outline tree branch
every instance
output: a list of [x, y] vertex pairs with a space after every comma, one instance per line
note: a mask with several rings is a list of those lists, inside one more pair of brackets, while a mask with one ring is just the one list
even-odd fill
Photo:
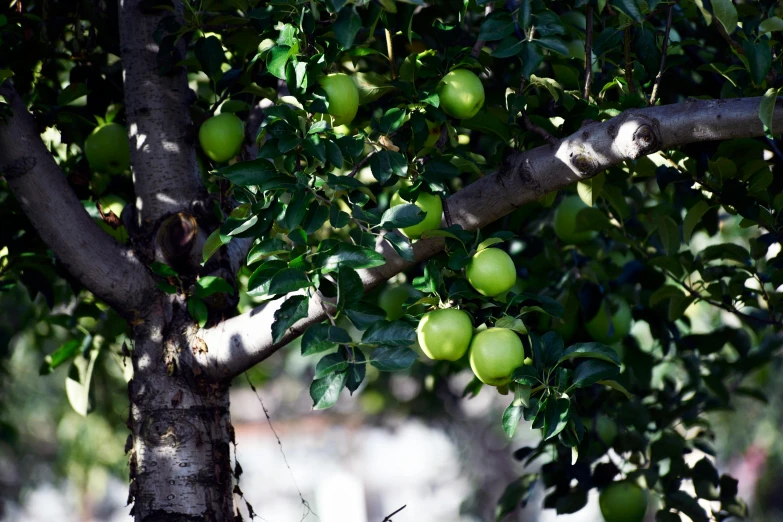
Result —
[[112, 306], [125, 317], [132, 317], [134, 311], [155, 287], [152, 277], [133, 253], [116, 242], [90, 218], [42, 141], [35, 121], [9, 81], [0, 86], [0, 93], [11, 106], [14, 115], [4, 122], [0, 120], [0, 171], [5, 177], [25, 213], [43, 240], [72, 275], [94, 294]]
[[[120, 38], [125, 90], [125, 100], [131, 146], [131, 159], [140, 223], [155, 222], [165, 215], [189, 208], [191, 202], [197, 198], [201, 185], [194, 144], [195, 135], [189, 113], [187, 76], [184, 68], [176, 67], [167, 75], [159, 74], [158, 52], [159, 48], [152, 35], [163, 18], [171, 15], [171, 11], [157, 10], [151, 14], [143, 9], [144, 0], [122, 0], [120, 10]], [[171, 51], [184, 59], [184, 47], [180, 45]], [[178, 14], [181, 15], [181, 2], [175, 2]]]
[[[757, 115], [761, 97], [725, 100], [689, 100], [679, 104], [627, 111], [605, 122], [588, 124], [572, 135], [560, 141], [557, 147], [547, 145], [508, 157], [499, 171], [479, 179], [453, 195], [447, 201], [452, 222], [470, 230], [478, 229], [506, 215], [522, 205], [533, 201], [548, 193], [588, 178], [612, 166], [661, 150], [696, 142], [763, 136], [763, 127]], [[196, 356], [196, 363], [204, 373], [216, 379], [231, 378], [266, 358], [304, 332], [308, 326], [323, 321], [326, 315], [317, 296], [310, 299], [308, 317], [295, 324], [278, 343], [273, 342], [270, 328], [276, 311], [286, 298], [279, 298], [242, 315], [225, 321], [210, 329], [199, 331], [195, 336], [205, 342], [209, 351]], [[401, 259], [382, 239], [375, 247], [387, 260], [386, 264], [373, 269], [359, 271], [365, 290], [373, 288], [394, 275], [439, 252], [445, 246], [441, 237], [418, 240], [413, 246], [416, 261], [412, 263]], [[774, 125], [783, 125], [783, 106], [779, 100], [774, 119]]]

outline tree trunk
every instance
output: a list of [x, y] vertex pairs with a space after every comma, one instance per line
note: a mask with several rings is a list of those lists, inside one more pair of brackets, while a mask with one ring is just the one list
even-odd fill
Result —
[[229, 414], [229, 381], [210, 382], [200, 378], [184, 363], [190, 348], [183, 334], [187, 312], [167, 303], [157, 303], [142, 323], [134, 328], [135, 345], [133, 355], [134, 378], [129, 384], [131, 412], [129, 421], [133, 439], [130, 460], [131, 484], [129, 502], [135, 500], [135, 506], [132, 511], [137, 522], [173, 522], [188, 521], [221, 522], [233, 520], [232, 479], [230, 444], [234, 439]]

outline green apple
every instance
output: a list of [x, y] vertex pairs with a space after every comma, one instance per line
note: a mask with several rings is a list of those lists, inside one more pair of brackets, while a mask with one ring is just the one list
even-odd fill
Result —
[[613, 483], [604, 489], [599, 496], [599, 506], [605, 522], [642, 522], [645, 516], [647, 510], [648, 500], [646, 491], [635, 483], [627, 481]]
[[510, 256], [502, 250], [495, 248], [487, 248], [478, 252], [473, 256], [466, 269], [466, 275], [469, 283], [482, 295], [493, 297], [504, 293], [511, 289], [516, 281], [516, 267]]
[[576, 231], [577, 216], [580, 211], [588, 207], [578, 196], [574, 195], [565, 198], [559, 204], [554, 215], [554, 230], [559, 239], [567, 244], [580, 244], [588, 241], [595, 237], [596, 231]]
[[455, 361], [461, 358], [469, 348], [473, 332], [472, 320], [466, 312], [455, 309], [438, 309], [424, 315], [419, 322], [417, 329], [418, 342], [424, 352], [430, 359]]
[[598, 436], [606, 446], [611, 447], [615, 440], [618, 434], [618, 428], [616, 422], [606, 415], [598, 415], [596, 419], [595, 430]]
[[489, 328], [474, 336], [470, 346], [470, 365], [477, 378], [487, 385], [500, 386], [507, 384], [511, 381], [511, 375], [516, 368], [524, 365], [525, 357], [523, 344], [515, 332], [505, 328]]
[[387, 285], [380, 294], [378, 298], [378, 305], [387, 312], [387, 320], [396, 320], [400, 318], [404, 315], [404, 310], [403, 306], [407, 299], [411, 297], [418, 297], [423, 295], [411, 285], [406, 283], [401, 284]]
[[[424, 220], [415, 225], [401, 229], [401, 232], [407, 237], [411, 239], [418, 239], [426, 231], [439, 229], [443, 210], [441, 197], [427, 193], [421, 192], [414, 204], [422, 210], [426, 214]], [[395, 193], [391, 199], [390, 205], [393, 207], [402, 204], [411, 204], [402, 199], [399, 193]]]
[[214, 161], [220, 163], [226, 162], [235, 157], [240, 151], [244, 138], [244, 125], [241, 119], [232, 113], [223, 113], [207, 119], [199, 128], [199, 140], [202, 148], [208, 157]]
[[483, 105], [485, 98], [483, 84], [477, 75], [466, 69], [457, 69], [448, 73], [440, 82], [437, 89], [440, 100], [440, 107], [450, 116], [460, 119], [467, 119], [476, 115]]
[[334, 128], [351, 122], [355, 117], [358, 110], [359, 102], [359, 91], [351, 77], [342, 73], [330, 74], [319, 79], [319, 83], [327, 95], [328, 107], [328, 111], [332, 118], [332, 124]]
[[[106, 195], [99, 200], [103, 213], [107, 215], [111, 213], [115, 214], [119, 219], [126, 204], [125, 200], [115, 195]], [[126, 228], [122, 225], [115, 229], [98, 216], [95, 220], [102, 229], [120, 243], [125, 243], [128, 239], [128, 234]]]
[[614, 296], [608, 298], [609, 306], [607, 310], [607, 298], [603, 301], [596, 316], [589, 320], [585, 325], [586, 330], [595, 341], [609, 345], [613, 344], [621, 340], [630, 332], [632, 319], [632, 314], [630, 306], [623, 300]]
[[109, 123], [98, 127], [85, 139], [85, 154], [92, 170], [110, 174], [122, 174], [130, 168], [129, 143], [126, 127], [115, 123]]

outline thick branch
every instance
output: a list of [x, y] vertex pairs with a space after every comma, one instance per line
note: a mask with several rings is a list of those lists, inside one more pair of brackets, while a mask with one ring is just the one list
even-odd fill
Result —
[[[122, 0], [120, 14], [120, 34], [122, 61], [124, 72], [125, 98], [131, 145], [131, 161], [141, 223], [154, 222], [167, 214], [188, 209], [191, 201], [196, 199], [201, 185], [188, 106], [189, 91], [185, 69], [176, 67], [168, 75], [160, 76], [157, 55], [159, 48], [152, 36], [163, 16], [171, 15], [171, 11], [161, 10], [150, 13], [142, 11], [143, 0]], [[173, 50], [184, 59], [182, 46]], [[181, 12], [181, 3], [175, 3]]]
[[[696, 142], [763, 136], [763, 127], [757, 115], [760, 98], [725, 100], [689, 100], [680, 104], [627, 111], [605, 122], [589, 124], [555, 146], [546, 145], [526, 152], [512, 154], [497, 173], [481, 178], [444, 201], [452, 222], [470, 230], [480, 228], [506, 215], [522, 205], [621, 163], [661, 150]], [[273, 342], [270, 329], [274, 314], [285, 299], [281, 298], [197, 334], [207, 345], [208, 351], [196, 359], [202, 370], [216, 379], [232, 377], [263, 360], [304, 332], [307, 327], [325, 319], [326, 315], [319, 299], [314, 296], [310, 301], [308, 317], [299, 322], [277, 343]], [[359, 271], [366, 291], [373, 288], [394, 275], [416, 264], [402, 260], [385, 242], [380, 242], [377, 248], [387, 259], [386, 264], [375, 269]], [[443, 248], [443, 241], [440, 237], [417, 241], [414, 246], [416, 262], [429, 258]], [[783, 106], [779, 100], [774, 125], [783, 125]]]
[[10, 83], [6, 82], [0, 88], [0, 93], [11, 105], [13, 116], [6, 122], [0, 121], [0, 174], [4, 175], [23, 210], [44, 241], [70, 273], [89, 290], [128, 318], [154, 287], [154, 282], [145, 268], [134, 255], [101, 230], [89, 216], [69, 185], [42, 141], [35, 121]]

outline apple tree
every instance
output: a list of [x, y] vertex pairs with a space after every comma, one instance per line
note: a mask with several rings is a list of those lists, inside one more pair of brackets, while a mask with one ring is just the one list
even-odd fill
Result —
[[[599, 488], [605, 520], [640, 522], [649, 504], [657, 522], [722, 520], [747, 515], [734, 479], [716, 470], [709, 412], [730, 409], [738, 395], [763, 398], [752, 377], [775, 357], [781, 342], [783, 155], [780, 149], [783, 9], [776, 2], [599, 0], [539, 1], [252, 0], [45, 2], [15, 0], [0, 15], [0, 291], [43, 296], [47, 321], [68, 333], [43, 361], [42, 374], [69, 365], [66, 392], [75, 410], [85, 415], [94, 405], [89, 392], [101, 352], [114, 351], [130, 360], [128, 443], [132, 512], [137, 521], [234, 520], [237, 469], [231, 464], [234, 435], [228, 408], [230, 381], [300, 336], [302, 356], [319, 359], [309, 392], [317, 411], [364, 390], [367, 366], [442, 382], [474, 371], [462, 401], [480, 392], [505, 394], [509, 405], [497, 422], [510, 437], [521, 422], [541, 430], [540, 444], [516, 449], [513, 457], [532, 466], [498, 499], [498, 520], [525, 504], [535, 483], [547, 488], [543, 507], [570, 514], [585, 506], [588, 490]], [[388, 313], [364, 295], [404, 272], [415, 286], [399, 313]], [[617, 497], [633, 504], [619, 510]]]

